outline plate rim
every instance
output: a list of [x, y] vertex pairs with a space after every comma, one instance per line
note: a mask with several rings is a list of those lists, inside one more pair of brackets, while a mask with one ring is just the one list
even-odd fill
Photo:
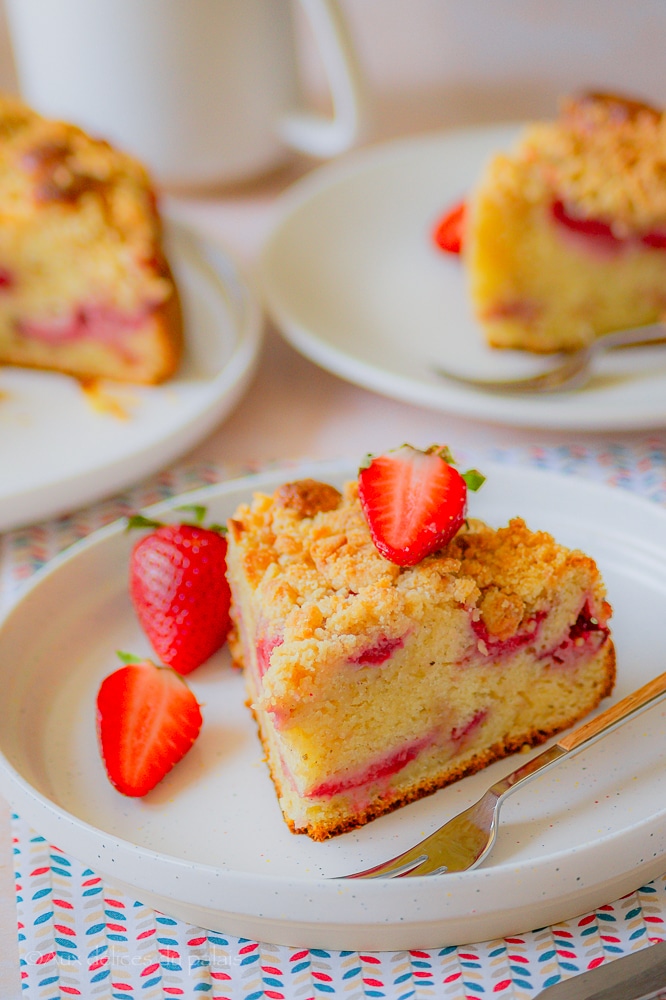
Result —
[[[390, 398], [452, 414], [477, 422], [484, 421], [506, 426], [576, 431], [615, 431], [648, 430], [666, 425], [666, 404], [656, 416], [653, 408], [643, 407], [627, 415], [621, 407], [606, 404], [606, 411], [601, 415], [603, 399], [599, 400], [599, 407], [577, 406], [577, 400], [586, 398], [583, 390], [553, 396], [525, 397], [493, 395], [454, 384], [439, 384], [401, 373], [355, 356], [321, 336], [293, 314], [282, 298], [279, 280], [273, 274], [271, 258], [283, 251], [277, 249], [281, 241], [289, 242], [285, 235], [294, 215], [317, 204], [319, 198], [372, 171], [378, 174], [384, 165], [400, 157], [413, 159], [446, 146], [483, 139], [505, 149], [527, 122], [507, 120], [435, 130], [377, 143], [355, 150], [336, 161], [321, 165], [292, 184], [277, 200], [275, 221], [261, 249], [257, 270], [262, 297], [268, 313], [282, 335], [297, 351], [322, 368], [350, 382]], [[443, 186], [442, 203], [446, 201], [446, 190]], [[558, 405], [562, 399], [567, 405]]]
[[[267, 883], [274, 896], [301, 900], [311, 892], [324, 893], [334, 912], [323, 918], [307, 912], [312, 929], [307, 939], [293, 938], [294, 918], [275, 916], [283, 904], [267, 905], [268, 915], [242, 911], [221, 912], [222, 928], [233, 934], [235, 926], [243, 933], [263, 928], [266, 920], [271, 931], [270, 936], [255, 935], [261, 940], [273, 940], [277, 943], [322, 945], [325, 940], [329, 946], [348, 947], [353, 937], [357, 947], [375, 948], [377, 939], [401, 947], [411, 939], [410, 947], [425, 947], [423, 926], [414, 919], [414, 900], [418, 892], [433, 895], [433, 880], [422, 878], [357, 883], [343, 882], [337, 877], [306, 877], [234, 871], [165, 854], [103, 831], [54, 804], [19, 774], [0, 749], [0, 786], [8, 797], [17, 792], [22, 806], [28, 805], [27, 819], [50, 813], [47, 834], [67, 851], [69, 836], [63, 841], [62, 832], [73, 826], [90, 842], [101, 836], [107, 845], [99, 873], [126, 884], [122, 878], [115, 879], [109, 857], [127, 855], [150, 862], [148, 868], [165, 864], [181, 873], [188, 873], [199, 884], [208, 881], [237, 896], [249, 883], [265, 890]], [[355, 466], [347, 459], [303, 463], [252, 473], [194, 489], [145, 508], [150, 514], [164, 515], [183, 502], [200, 502], [217, 496], [238, 495], [276, 485], [286, 477], [313, 474], [342, 477], [350, 474]], [[499, 875], [510, 883], [560, 861], [598, 849], [598, 843], [624, 839], [640, 843], [644, 830], [666, 814], [666, 806], [625, 831], [614, 831], [597, 840], [595, 849], [591, 845], [555, 852], [531, 862], [508, 863], [450, 876], [456, 890], [479, 891], [488, 879]], [[666, 528], [666, 510], [651, 500], [619, 488], [547, 470], [486, 462], [490, 474], [510, 475], [517, 482], [565, 483], [602, 501], [612, 494], [624, 509], [649, 515]], [[0, 619], [0, 640], [13, 613], [43, 582], [57, 573], [62, 565], [76, 560], [81, 553], [112, 543], [125, 528], [122, 517], [82, 538], [53, 558], [20, 587], [15, 599]], [[339, 911], [350, 898], [359, 896], [361, 907], [354, 910], [357, 918], [364, 905], [386, 909], [385, 899], [391, 903], [383, 923], [369, 924], [340, 920]], [[632, 874], [635, 888], [661, 871], [666, 847]], [[173, 886], [156, 900], [178, 917], [180, 906], [201, 905], [173, 897]], [[439, 920], [426, 920], [426, 929], [440, 941], [451, 931], [449, 918], [440, 916]], [[627, 874], [623, 872], [612, 879], [624, 892]], [[131, 888], [138, 896], [150, 895], [150, 885]], [[597, 903], [609, 902], [608, 891], [604, 889]], [[567, 897], [566, 915], [571, 916], [573, 902]], [[80, 859], [95, 868], [96, 862], [88, 856]], [[404, 905], [413, 916], [403, 922]], [[581, 905], [589, 896], [590, 886], [581, 895]], [[510, 933], [531, 929], [527, 926], [515, 927]], [[408, 937], [418, 929], [418, 938]], [[475, 926], [485, 927], [483, 918]]]

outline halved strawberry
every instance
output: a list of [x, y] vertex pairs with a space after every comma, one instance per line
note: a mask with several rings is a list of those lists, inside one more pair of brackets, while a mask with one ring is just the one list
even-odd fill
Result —
[[[229, 612], [231, 596], [226, 576], [227, 541], [219, 528], [187, 523], [163, 524], [139, 517], [130, 519], [130, 526], [149, 526], [155, 529], [135, 544], [130, 561], [130, 593], [139, 620], [159, 659], [182, 674], [187, 674], [204, 662], [224, 644], [230, 628]], [[197, 507], [199, 517], [204, 515]]]
[[466, 212], [466, 201], [461, 201], [446, 212], [433, 229], [433, 240], [438, 248], [448, 253], [457, 254], [462, 253], [465, 232]]
[[150, 660], [138, 660], [121, 666], [102, 682], [97, 697], [97, 732], [102, 756], [110, 781], [122, 793], [128, 796], [143, 796], [157, 784], [191, 748], [201, 729], [202, 717], [198, 702], [184, 680], [170, 668], [158, 666]]
[[459, 530], [465, 520], [468, 488], [477, 490], [484, 480], [478, 472], [471, 471], [461, 475], [451, 464], [452, 458], [447, 448], [435, 445], [424, 451], [404, 445], [398, 449], [373, 458], [359, 473], [359, 497], [374, 543], [381, 555], [397, 565], [414, 565], [433, 552], [443, 547]]

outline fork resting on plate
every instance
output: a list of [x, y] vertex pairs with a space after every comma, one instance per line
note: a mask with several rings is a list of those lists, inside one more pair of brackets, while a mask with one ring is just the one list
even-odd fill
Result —
[[588, 747], [617, 728], [631, 718], [654, 705], [666, 695], [666, 676], [665, 672], [581, 726], [491, 786], [477, 802], [410, 849], [383, 863], [362, 871], [348, 875], [343, 878], [370, 878], [442, 874], [448, 872], [461, 872], [475, 868], [487, 857], [495, 841], [501, 804], [515, 789], [546, 769]]
[[578, 389], [584, 387], [592, 376], [594, 362], [599, 355], [611, 349], [646, 346], [666, 342], [666, 323], [657, 323], [639, 327], [614, 331], [598, 337], [590, 343], [572, 352], [559, 357], [558, 362], [539, 374], [525, 377], [501, 379], [486, 379], [463, 376], [441, 366], [435, 368], [436, 373], [455, 383], [489, 392], [505, 394], [536, 394]]

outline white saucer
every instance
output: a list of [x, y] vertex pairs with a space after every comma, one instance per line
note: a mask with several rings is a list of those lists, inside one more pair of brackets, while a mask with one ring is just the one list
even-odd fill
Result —
[[462, 130], [399, 141], [369, 149], [319, 169], [292, 187], [283, 197], [277, 223], [262, 252], [260, 275], [267, 307], [287, 339], [308, 358], [345, 379], [397, 399], [475, 419], [516, 426], [582, 430], [625, 430], [666, 425], [666, 347], [619, 352], [600, 361], [595, 378], [584, 390], [544, 396], [505, 397], [459, 386], [436, 375], [438, 365], [467, 376], [501, 378], [534, 373], [548, 364], [543, 359], [520, 352], [490, 350], [472, 316], [461, 261], [434, 248], [431, 231], [442, 214], [468, 193], [486, 160], [493, 152], [510, 147], [516, 137], [516, 124]]

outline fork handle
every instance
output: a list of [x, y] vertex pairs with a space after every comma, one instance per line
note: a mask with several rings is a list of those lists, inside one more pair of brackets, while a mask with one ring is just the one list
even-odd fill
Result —
[[613, 331], [599, 337], [595, 343], [606, 349], [614, 349], [635, 346], [647, 346], [651, 344], [662, 343], [666, 341], [666, 324], [661, 322], [622, 330]]
[[666, 671], [636, 691], [627, 696], [557, 742], [494, 784], [491, 788], [497, 796], [504, 796], [513, 791], [518, 784], [528, 780], [565, 757], [592, 744], [617, 728], [631, 717], [654, 705], [666, 695]]
[[557, 745], [568, 752], [578, 749], [607, 734], [636, 713], [648, 708], [662, 698], [666, 692], [666, 672], [658, 676], [636, 691], [621, 700], [558, 741]]

